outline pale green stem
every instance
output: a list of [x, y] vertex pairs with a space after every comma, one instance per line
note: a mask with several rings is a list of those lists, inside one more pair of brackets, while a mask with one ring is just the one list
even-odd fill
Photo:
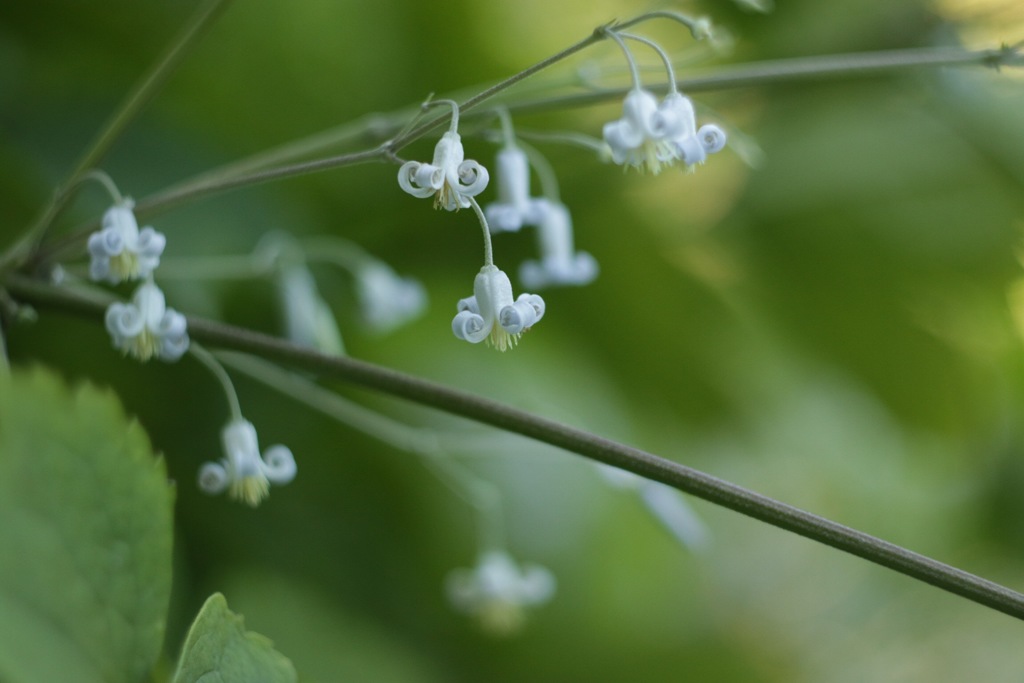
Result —
[[531, 145], [520, 141], [519, 146], [527, 156], [531, 165], [536, 172], [540, 183], [543, 196], [556, 202], [560, 202], [560, 192], [558, 180], [553, 168], [547, 158]]
[[94, 180], [102, 184], [110, 195], [114, 203], [118, 205], [123, 204], [124, 200], [122, 195], [114, 182], [108, 174], [98, 169], [92, 169], [82, 174], [78, 181], [76, 181], [75, 186], [79, 185], [88, 180]]
[[232, 422], [243, 421], [243, 417], [235, 388], [229, 376], [219, 361], [208, 351], [193, 340], [189, 343], [189, 353], [209, 369], [221, 385], [226, 396], [229, 407]]
[[700, 40], [704, 38], [703, 32], [708, 28], [709, 24], [706, 19], [695, 19], [679, 12], [668, 10], [659, 10], [645, 13], [625, 21], [613, 23], [608, 29], [618, 31], [651, 20], [661, 18], [669, 19], [682, 24], [688, 28], [695, 39]]
[[663, 62], [667, 73], [667, 78], [669, 86], [668, 94], [674, 94], [678, 92], [674, 70], [672, 62], [668, 54], [654, 41], [638, 35], [628, 33], [620, 32], [619, 36], [639, 42], [648, 46], [655, 50]]
[[623, 40], [616, 31], [608, 29], [604, 33], [615, 42], [622, 50], [628, 63], [632, 82], [632, 89], [637, 91], [641, 90], [641, 83], [638, 66], [633, 55]]
[[489, 227], [484, 213], [474, 197], [467, 197], [470, 203], [479, 220], [482, 229], [484, 245], [484, 266], [494, 266], [492, 244]]
[[458, 133], [459, 115], [459, 106], [456, 101], [449, 99], [439, 99], [426, 102], [422, 105], [423, 109], [439, 106], [449, 106], [452, 110], [449, 128], [449, 132], [454, 133]]
[[606, 144], [594, 137], [581, 133], [570, 131], [548, 132], [525, 131], [519, 130], [519, 138], [540, 142], [551, 142], [570, 145], [578, 147], [601, 154], [606, 153]]
[[495, 108], [500, 120], [504, 144], [508, 147], [516, 147], [516, 137], [510, 113], [505, 105], [499, 105]]
[[442, 446], [435, 432], [411, 426], [346, 399], [295, 373], [287, 371], [256, 357], [232, 352], [218, 352], [217, 357], [228, 366], [337, 421], [372, 437], [394, 448], [421, 456], [424, 466], [440, 481], [461, 499], [476, 510], [480, 514], [479, 540], [482, 550], [502, 549], [504, 536], [500, 493], [496, 486], [478, 477], [460, 463], [452, 459]]
[[235, 255], [183, 257], [161, 260], [159, 271], [162, 279], [211, 280], [244, 280], [264, 277], [274, 272], [274, 265], [270, 263], [262, 263], [254, 254]]
[[[352, 358], [327, 355], [268, 335], [190, 316], [188, 325], [191, 338], [252, 354], [322, 376], [331, 377], [457, 415], [558, 447], [661, 483], [777, 527], [862, 558], [1024, 621], [1024, 594], [907, 549], [670, 460], [488, 399]], [[3, 283], [17, 300], [42, 308], [72, 313], [99, 322], [113, 297], [107, 294], [77, 292], [12, 274]]]
[[71, 175], [72, 180], [94, 166], [104, 157], [121, 133], [151, 100], [190, 49], [225, 8], [231, 0], [205, 0], [166, 51], [128, 95], [85, 152]]
[[[871, 53], [799, 58], [720, 68], [710, 75], [685, 79], [679, 85], [685, 92], [703, 92], [732, 88], [748, 87], [834, 76], [863, 76], [898, 70], [966, 65], [999, 66], [1019, 66], [1023, 63], [1019, 45], [970, 52], [959, 48], [919, 48]], [[411, 130], [376, 148], [227, 178], [201, 176], [148, 196], [136, 203], [135, 212], [138, 217], [147, 217], [160, 211], [219, 192], [387, 158], [391, 152], [407, 145], [438, 125], [440, 121], [432, 121]], [[621, 98], [628, 89], [610, 89], [599, 92], [506, 103], [508, 110], [520, 113], [586, 106]], [[483, 101], [543, 69], [603, 39], [602, 28], [594, 35], [466, 100], [459, 107], [463, 115]], [[99, 226], [98, 219], [77, 227], [73, 234], [36, 254], [36, 262], [52, 260], [69, 251], [83, 246], [86, 236]], [[9, 253], [0, 263], [0, 273], [4, 272], [15, 258]], [[602, 147], [594, 147], [583, 137], [575, 142], [601, 153]], [[618, 25], [625, 28], [638, 22], [632, 20]], [[665, 13], [653, 12], [646, 18], [655, 18]], [[493, 111], [480, 111], [479, 115], [493, 115]]]

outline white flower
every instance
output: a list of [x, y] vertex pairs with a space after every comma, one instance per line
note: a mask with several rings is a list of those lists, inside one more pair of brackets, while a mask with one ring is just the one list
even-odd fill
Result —
[[331, 309], [318, 292], [312, 273], [303, 265], [289, 265], [281, 268], [278, 278], [279, 295], [284, 321], [285, 335], [291, 342], [333, 355], [344, 355], [344, 347], [341, 335]]
[[672, 164], [676, 157], [675, 149], [664, 139], [664, 132], [656, 115], [658, 111], [658, 102], [653, 94], [643, 89], [634, 88], [626, 96], [623, 107], [624, 113], [621, 119], [605, 124], [603, 131], [603, 137], [610, 149], [614, 163], [641, 168], [645, 167], [653, 173], [659, 173], [663, 164]]
[[659, 107], [658, 111], [655, 115], [655, 127], [660, 130], [668, 144], [672, 146], [675, 155], [688, 166], [704, 162], [708, 154], [715, 153], [725, 147], [726, 135], [722, 129], [712, 124], [705, 125], [697, 130], [695, 113], [691, 100], [680, 93], [676, 92], [668, 95]]
[[485, 265], [476, 276], [474, 284], [474, 296], [458, 301], [458, 314], [453, 319], [452, 328], [456, 337], [475, 344], [487, 339], [489, 344], [501, 351], [505, 351], [515, 345], [520, 335], [543, 317], [546, 305], [541, 297], [533, 294], [522, 294], [514, 301], [511, 284], [506, 274], [494, 265]]
[[165, 236], [148, 225], [140, 231], [132, 210], [133, 204], [129, 199], [108, 209], [103, 217], [101, 230], [91, 234], [88, 241], [88, 250], [91, 256], [90, 277], [94, 280], [116, 283], [126, 280], [149, 277], [158, 265], [166, 243]]
[[387, 332], [417, 317], [425, 310], [427, 303], [426, 291], [420, 282], [412, 278], [401, 277], [385, 264], [378, 262], [371, 262], [360, 267], [356, 272], [356, 286], [363, 317], [367, 325], [378, 332]]
[[491, 551], [481, 555], [475, 569], [459, 569], [451, 572], [446, 581], [446, 589], [449, 599], [455, 608], [479, 619], [485, 629], [500, 634], [505, 634], [515, 631], [523, 624], [526, 608], [546, 603], [554, 595], [556, 582], [549, 570], [537, 565], [526, 565], [521, 570], [507, 553], [499, 551]]
[[432, 164], [410, 161], [402, 165], [398, 173], [398, 181], [401, 188], [412, 196], [424, 198], [435, 194], [434, 207], [452, 211], [471, 206], [467, 197], [474, 197], [486, 188], [489, 178], [487, 170], [475, 160], [464, 160], [464, 152], [459, 133], [447, 130], [436, 145]]
[[538, 242], [541, 256], [540, 260], [524, 262], [520, 268], [519, 275], [524, 285], [532, 289], [539, 289], [554, 285], [586, 285], [598, 275], [598, 266], [596, 261], [588, 252], [574, 252], [572, 222], [569, 211], [563, 204], [555, 202], [546, 202], [538, 228]]
[[105, 317], [106, 328], [111, 335], [114, 346], [127, 354], [144, 361], [156, 356], [165, 361], [177, 361], [189, 346], [185, 317], [173, 309], [166, 308], [164, 293], [150, 280], [137, 288], [130, 303], [113, 303], [108, 307]]
[[540, 221], [547, 200], [531, 198], [529, 189], [530, 181], [530, 173], [527, 155], [521, 148], [512, 145], [508, 145], [498, 152], [496, 163], [496, 171], [498, 200], [485, 208], [486, 217], [492, 233], [507, 231], [517, 231], [524, 225], [535, 225]]
[[279, 485], [288, 483], [295, 477], [297, 469], [291, 450], [282, 445], [268, 447], [261, 458], [256, 430], [250, 421], [239, 418], [230, 422], [222, 431], [222, 442], [226, 457], [217, 462], [208, 462], [201, 467], [198, 477], [199, 488], [209, 494], [217, 494], [227, 489], [230, 496], [255, 508], [268, 495], [270, 483]]
[[714, 125], [706, 125], [697, 130], [693, 105], [688, 98], [677, 92], [670, 93], [659, 105], [653, 94], [641, 89], [634, 89], [624, 98], [624, 118], [604, 125], [604, 137], [614, 162], [648, 170], [657, 175], [664, 166], [674, 164], [676, 160], [682, 160], [688, 167], [703, 162], [708, 154], [719, 151], [725, 146], [726, 136], [722, 129]]

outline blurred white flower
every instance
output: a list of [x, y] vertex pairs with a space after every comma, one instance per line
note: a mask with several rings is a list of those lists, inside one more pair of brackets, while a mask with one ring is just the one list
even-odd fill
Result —
[[458, 301], [458, 314], [453, 319], [452, 328], [456, 337], [475, 344], [487, 339], [489, 344], [501, 351], [505, 351], [514, 346], [522, 334], [543, 317], [545, 310], [544, 300], [536, 294], [522, 294], [514, 301], [512, 289], [508, 276], [494, 265], [484, 265], [476, 277], [474, 284], [474, 296]]
[[222, 441], [225, 457], [218, 462], [206, 462], [199, 471], [198, 484], [201, 490], [209, 494], [217, 494], [227, 489], [230, 496], [255, 508], [269, 493], [270, 484], [281, 485], [290, 482], [296, 475], [297, 467], [290, 449], [282, 445], [270, 446], [261, 457], [256, 430], [250, 421], [239, 418], [230, 422], [222, 431]]
[[378, 332], [388, 332], [418, 317], [425, 311], [427, 304], [427, 294], [422, 284], [413, 278], [401, 277], [388, 266], [380, 262], [372, 261], [356, 269], [356, 287], [363, 318], [368, 326]]
[[167, 362], [178, 360], [188, 348], [189, 342], [185, 317], [173, 309], [166, 308], [164, 293], [152, 282], [148, 280], [137, 288], [130, 303], [113, 303], [108, 307], [105, 317], [105, 324], [115, 347], [143, 362], [155, 356]]
[[692, 102], [679, 92], [670, 93], [659, 105], [653, 93], [635, 87], [625, 97], [623, 118], [605, 125], [603, 133], [614, 163], [645, 169], [657, 174], [664, 168], [681, 159], [688, 167], [704, 162], [707, 155], [722, 150], [726, 141], [726, 134], [717, 126], [709, 124], [697, 129]]
[[281, 267], [277, 277], [279, 297], [284, 321], [285, 335], [291, 342], [333, 355], [341, 355], [345, 353], [341, 335], [334, 317], [329, 306], [319, 293], [312, 274], [305, 265], [296, 264]]
[[90, 254], [90, 278], [97, 281], [105, 281], [115, 284], [122, 281], [149, 277], [158, 265], [166, 243], [165, 236], [148, 225], [140, 231], [132, 210], [133, 204], [129, 199], [107, 210], [103, 217], [101, 229], [91, 234], [88, 240], [88, 250]]
[[553, 597], [556, 586], [554, 576], [546, 568], [536, 565], [526, 565], [520, 568], [508, 554], [502, 551], [490, 551], [481, 555], [475, 568], [453, 570], [446, 579], [446, 592], [453, 606], [458, 610], [476, 617], [486, 630], [499, 635], [513, 632], [522, 626], [525, 618], [525, 609], [545, 603]]
[[406, 192], [420, 198], [435, 195], [434, 207], [452, 211], [471, 206], [467, 197], [474, 197], [485, 189], [489, 180], [487, 169], [474, 160], [465, 160], [463, 147], [459, 134], [453, 130], [446, 131], [436, 146], [432, 163], [409, 161], [401, 166], [398, 173], [399, 186]]
[[525, 286], [534, 289], [563, 285], [586, 285], [595, 279], [599, 269], [596, 261], [588, 252], [575, 252], [574, 247], [572, 219], [567, 207], [558, 202], [545, 201], [541, 219], [537, 227], [540, 259], [526, 261], [520, 267], [519, 276]]
[[485, 213], [491, 232], [518, 231], [523, 225], [538, 225], [548, 200], [530, 197], [530, 171], [527, 155], [521, 148], [508, 143], [497, 155], [496, 164], [496, 173], [498, 200], [486, 206]]
[[720, 151], [726, 145], [726, 133], [716, 125], [708, 124], [697, 130], [695, 112], [691, 100], [677, 91], [668, 95], [659, 107], [658, 111], [655, 115], [655, 126], [662, 134], [674, 151], [674, 155], [688, 166], [703, 163], [708, 155]]

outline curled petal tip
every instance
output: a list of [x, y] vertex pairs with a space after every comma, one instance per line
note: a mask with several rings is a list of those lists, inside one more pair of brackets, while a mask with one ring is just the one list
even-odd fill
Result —
[[224, 467], [217, 463], [210, 462], [205, 464], [200, 468], [197, 481], [200, 489], [205, 493], [212, 495], [218, 494], [224, 491], [228, 485], [228, 476]]
[[709, 154], [716, 153], [724, 148], [727, 141], [726, 133], [718, 126], [712, 124], [708, 124], [701, 127], [698, 133], [698, 138], [705, 151]]
[[264, 454], [265, 474], [270, 482], [276, 484], [284, 484], [293, 480], [297, 472], [296, 462], [290, 449], [282, 445], [276, 445], [267, 449]]

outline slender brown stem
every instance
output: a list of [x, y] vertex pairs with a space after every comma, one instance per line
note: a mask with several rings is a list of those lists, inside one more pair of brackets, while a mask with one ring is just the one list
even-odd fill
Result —
[[[295, 368], [376, 390], [540, 441], [673, 487], [697, 497], [862, 558], [1024, 621], [1024, 595], [1008, 588], [904, 548], [667, 459], [488, 399], [352, 358], [326, 355], [261, 333], [199, 318], [189, 318], [189, 335], [212, 346], [242, 351]], [[5, 284], [13, 296], [36, 307], [86, 316], [101, 323], [108, 296], [84, 294], [12, 275]]]

